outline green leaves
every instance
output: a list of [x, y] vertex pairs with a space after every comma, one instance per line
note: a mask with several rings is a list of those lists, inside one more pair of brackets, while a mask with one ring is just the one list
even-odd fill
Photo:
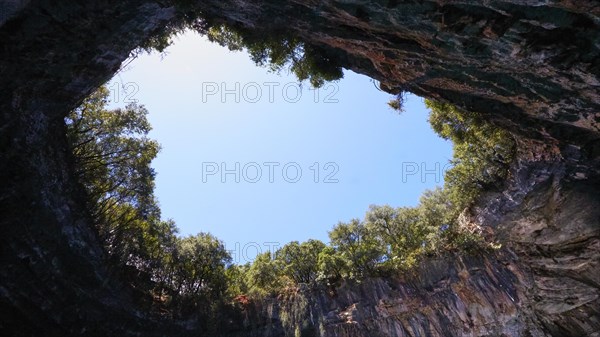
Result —
[[349, 278], [359, 279], [374, 273], [377, 265], [382, 259], [386, 251], [383, 242], [376, 237], [374, 232], [370, 231], [365, 224], [358, 219], [353, 219], [348, 223], [341, 222], [329, 232], [329, 236], [331, 244], [342, 257], [346, 260], [349, 267]]
[[321, 251], [325, 248], [325, 244], [320, 241], [311, 239], [300, 244], [296, 240], [286, 245], [279, 250], [276, 255], [276, 261], [283, 266], [283, 274], [288, 277], [296, 283], [301, 283], [310, 284], [315, 282], [318, 274], [318, 258]]
[[[89, 206], [99, 232], [113, 265], [123, 270], [132, 267], [137, 271], [137, 278], [129, 281], [156, 293], [162, 298], [165, 291], [196, 305], [198, 299], [215, 300], [225, 293], [227, 286], [226, 267], [231, 263], [231, 259], [222, 242], [209, 234], [203, 233], [181, 239], [176, 236], [177, 229], [173, 221], [161, 221], [159, 208], [154, 195], [154, 171], [150, 165], [160, 149], [158, 143], [147, 137], [151, 127], [147, 119], [147, 111], [142, 105], [130, 104], [123, 109], [107, 110], [109, 92], [105, 87], [101, 87], [65, 118], [68, 139], [75, 161], [76, 172], [87, 193]], [[141, 275], [149, 275], [145, 279]]]
[[281, 265], [272, 256], [270, 252], [266, 252], [256, 256], [246, 275], [246, 280], [249, 287], [249, 293], [260, 296], [265, 296], [275, 294], [283, 287], [284, 281], [282, 278], [282, 274]]
[[[435, 131], [442, 137], [454, 142], [453, 166], [446, 174], [445, 187], [424, 192], [417, 207], [370, 206], [363, 220], [353, 219], [347, 223], [339, 222], [329, 233], [330, 245], [317, 240], [289, 243], [273, 254], [269, 252], [258, 255], [253, 263], [242, 266], [231, 265], [231, 258], [221, 241], [207, 233], [181, 238], [177, 237], [177, 229], [173, 221], [163, 221], [154, 194], [154, 171], [150, 165], [160, 149], [159, 144], [147, 137], [151, 127], [147, 119], [147, 110], [141, 105], [131, 104], [122, 109], [107, 110], [108, 90], [104, 86], [87, 99], [65, 119], [68, 140], [74, 156], [77, 174], [88, 195], [90, 210], [114, 265], [134, 267], [140, 275], [150, 275], [141, 283], [146, 291], [162, 296], [170, 293], [172, 306], [198, 311], [204, 304], [230, 300], [241, 294], [268, 296], [280, 293], [287, 287], [303, 284], [314, 286], [321, 284], [332, 286], [343, 280], [359, 280], [385, 273], [402, 271], [414, 267], [424, 255], [467, 249], [478, 242], [477, 234], [459, 227], [458, 217], [483, 190], [500, 183], [507, 175], [514, 151], [514, 143], [509, 134], [484, 121], [479, 114], [465, 112], [448, 105], [427, 101], [431, 110], [430, 121]], [[289, 65], [301, 79], [327, 79], [324, 73], [314, 72], [318, 52], [293, 39], [275, 35], [265, 39], [239, 34], [226, 28], [209, 32], [213, 39], [234, 49], [247, 48], [257, 63], [269, 64], [275, 70]]]
[[317, 280], [324, 282], [330, 286], [336, 283], [350, 275], [350, 267], [347, 259], [343, 258], [332, 246], [327, 246], [319, 253], [318, 260], [318, 273]]
[[[458, 218], [461, 212], [472, 205], [481, 192], [499, 187], [508, 176], [509, 172], [509, 167], [515, 155], [515, 142], [509, 132], [497, 127], [483, 118], [481, 114], [460, 110], [450, 105], [427, 100], [426, 104], [431, 110], [429, 121], [433, 129], [441, 137], [452, 141], [454, 146], [454, 152], [452, 161], [453, 167], [446, 172], [444, 190], [422, 198], [423, 209], [433, 213], [425, 215], [430, 219], [438, 218], [445, 213], [444, 222], [448, 224], [448, 230], [431, 236], [429, 250], [438, 251], [446, 249], [465, 249], [470, 246], [476, 245], [481, 239], [475, 234], [458, 227]], [[441, 209], [434, 205], [441, 205], [445, 203]]]
[[325, 82], [338, 80], [343, 77], [342, 69], [338, 66], [334, 57], [321, 48], [304, 43], [301, 39], [286, 32], [266, 30], [260, 32], [239, 27], [232, 27], [223, 24], [210, 27], [200, 33], [205, 33], [209, 40], [217, 43], [233, 51], [247, 50], [253, 62], [260, 66], [268, 67], [270, 71], [277, 72], [286, 70], [294, 73], [300, 82], [308, 80], [313, 87], [321, 87]]
[[386, 259], [386, 263], [392, 267], [409, 266], [413, 254], [418, 252], [425, 242], [427, 231], [426, 223], [423, 219], [419, 217], [419, 209], [405, 207], [394, 209], [386, 205], [384, 206], [371, 206], [365, 218], [367, 224], [367, 228], [383, 242], [387, 248]]
[[222, 242], [210, 234], [206, 233], [200, 233], [195, 236], [189, 236], [183, 239], [178, 240], [177, 244], [176, 257], [174, 265], [175, 273], [174, 282], [179, 293], [185, 295], [202, 295], [210, 297], [214, 297], [221, 294], [226, 290], [227, 286], [225, 275], [225, 269], [227, 265], [231, 263], [231, 258]]
[[147, 119], [147, 110], [142, 106], [131, 104], [124, 109], [109, 110], [105, 109], [109, 92], [105, 87], [101, 87], [78, 108], [71, 112], [66, 119], [68, 137], [76, 162], [77, 172], [91, 196], [101, 208], [95, 210], [101, 215], [107, 215], [107, 208], [114, 203], [109, 201], [128, 202], [147, 217], [157, 212], [153, 198], [153, 193], [155, 172], [150, 166], [151, 161], [155, 158], [160, 148], [157, 142], [148, 139], [147, 135], [151, 128]]
[[453, 202], [456, 208], [461, 210], [470, 205], [482, 190], [501, 184], [503, 179], [507, 177], [509, 165], [514, 158], [515, 144], [510, 134], [506, 131], [495, 126], [484, 120], [480, 114], [460, 110], [450, 105], [427, 100], [426, 104], [431, 110], [429, 121], [435, 132], [441, 137], [452, 141], [454, 146], [454, 153], [452, 161], [453, 167], [446, 172], [445, 183], [449, 199]]
[[83, 102], [81, 106], [71, 112], [65, 120], [67, 128], [67, 135], [75, 160], [76, 173], [88, 193], [90, 207], [100, 234], [112, 256], [122, 264], [137, 265], [141, 267], [148, 264], [143, 261], [149, 256], [148, 247], [152, 247], [152, 237], [149, 233], [160, 220], [160, 212], [153, 194], [155, 173], [150, 164], [157, 154], [160, 148], [157, 142], [149, 139], [147, 135], [151, 128], [147, 118], [148, 111], [142, 106], [133, 103], [123, 109], [107, 110], [109, 90], [105, 87], [101, 87]]
[[249, 291], [248, 281], [246, 280], [246, 276], [250, 268], [250, 264], [249, 263], [242, 265], [231, 264], [227, 267], [225, 271], [225, 275], [227, 282], [227, 298], [234, 298], [241, 294], [247, 294]]

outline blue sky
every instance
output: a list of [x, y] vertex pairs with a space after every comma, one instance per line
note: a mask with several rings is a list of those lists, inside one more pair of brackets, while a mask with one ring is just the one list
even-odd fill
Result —
[[342, 80], [314, 91], [306, 82], [300, 89], [294, 76], [286, 73], [274, 74], [254, 65], [245, 52], [231, 52], [191, 32], [180, 36], [165, 54], [140, 55], [112, 79], [110, 86], [114, 105], [124, 105], [128, 99], [135, 99], [148, 108], [153, 129], [150, 136], [161, 143], [162, 149], [152, 166], [157, 170], [156, 191], [164, 217], [175, 219], [182, 235], [209, 232], [223, 240], [237, 262], [244, 263], [261, 250], [283, 245], [292, 240], [303, 241], [312, 238], [327, 241], [327, 232], [338, 222], [362, 217], [370, 204], [401, 206], [415, 206], [422, 192], [443, 183], [442, 169], [451, 157], [451, 144], [437, 137], [427, 123], [427, 111], [421, 98], [409, 94], [404, 113], [399, 114], [386, 105], [392, 96], [378, 90], [369, 78], [346, 70]]

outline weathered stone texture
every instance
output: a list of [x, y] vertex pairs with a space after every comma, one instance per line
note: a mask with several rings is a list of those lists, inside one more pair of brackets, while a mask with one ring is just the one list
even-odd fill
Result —
[[[519, 156], [503, 193], [487, 193], [472, 211], [469, 219], [489, 228], [505, 246], [498, 254], [460, 257], [425, 262], [423, 269], [411, 277], [368, 281], [359, 286], [345, 285], [333, 292], [302, 289], [288, 297], [250, 306], [224, 336], [279, 336], [284, 335], [357, 337], [362, 336], [600, 336], [599, 264], [600, 248], [600, 7], [595, 0], [532, 1], [368, 0], [328, 1], [300, 0], [214, 0], [195, 3], [210, 18], [266, 30], [279, 29], [293, 31], [321, 49], [341, 65], [379, 80], [389, 92], [407, 91], [485, 113], [488, 119], [514, 132], [518, 139]], [[171, 3], [137, 0], [122, 2], [87, 1], [69, 2], [34, 0], [2, 2], [0, 13], [0, 334], [13, 336], [44, 335], [183, 335], [182, 323], [158, 321], [137, 310], [126, 287], [105, 268], [101, 247], [87, 217], [78, 184], [74, 181], [61, 118], [95, 88], [110, 78], [137, 45], [174, 20], [176, 12]]]

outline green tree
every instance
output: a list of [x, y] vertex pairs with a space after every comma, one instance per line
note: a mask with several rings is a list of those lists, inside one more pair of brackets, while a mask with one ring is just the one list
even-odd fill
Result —
[[419, 215], [425, 225], [429, 230], [427, 237], [427, 243], [426, 250], [430, 253], [438, 253], [449, 250], [456, 239], [463, 238], [465, 234], [462, 229], [458, 227], [458, 218], [463, 209], [461, 204], [456, 204], [451, 197], [448, 189], [438, 187], [433, 190], [428, 190], [424, 192], [420, 199], [419, 210]]
[[[154, 196], [154, 172], [150, 165], [159, 150], [158, 144], [146, 136], [151, 129], [147, 119], [147, 110], [141, 105], [131, 104], [122, 109], [107, 109], [109, 91], [105, 87], [101, 87], [65, 118], [68, 141], [73, 154], [75, 171], [87, 194], [89, 208], [107, 252], [115, 267], [141, 296], [154, 295], [162, 309], [167, 302], [181, 313], [186, 309], [199, 308], [200, 304], [215, 304], [202, 307], [218, 308], [232, 286], [238, 287], [237, 291], [247, 291], [239, 271], [236, 279], [234, 268], [227, 268], [232, 261], [223, 244], [212, 235], [204, 233], [181, 239], [177, 237], [177, 228], [174, 222], [161, 220], [160, 210]], [[204, 313], [215, 314], [208, 309]], [[231, 280], [239, 281], [235, 286]]]
[[153, 195], [155, 171], [150, 167], [151, 161], [155, 158], [160, 148], [157, 142], [146, 137], [151, 128], [147, 118], [148, 111], [142, 106], [132, 102], [124, 109], [106, 110], [109, 92], [105, 87], [101, 87], [66, 117], [67, 133], [76, 162], [77, 173], [82, 177], [82, 181], [99, 206], [98, 211], [102, 212], [115, 204], [126, 202], [133, 205], [145, 216], [149, 216], [158, 210]]
[[297, 284], [301, 283], [310, 284], [315, 282], [318, 274], [318, 261], [319, 253], [325, 248], [325, 244], [317, 240], [308, 240], [307, 242], [299, 243], [296, 241], [291, 242], [280, 249], [276, 254], [276, 260], [283, 268], [283, 274], [292, 280]]
[[172, 293], [174, 281], [174, 276], [175, 270], [174, 266], [179, 238], [177, 237], [178, 229], [176, 225], [171, 219], [167, 221], [161, 221], [146, 233], [146, 248], [149, 253], [148, 263], [149, 263], [148, 269], [152, 270], [153, 280], [156, 284], [156, 291], [161, 294], [166, 291]]
[[172, 44], [173, 37], [182, 32], [191, 29], [205, 36], [211, 41], [219, 44], [233, 51], [246, 50], [257, 65], [267, 67], [273, 72], [287, 71], [294, 73], [300, 82], [307, 80], [315, 87], [321, 87], [325, 82], [338, 80], [344, 76], [340, 63], [341, 56], [330, 48], [325, 48], [316, 44], [308, 43], [292, 30], [279, 28], [266, 25], [258, 27], [245, 27], [240, 23], [229, 23], [219, 19], [207, 17], [192, 2], [185, 0], [175, 1], [175, 6], [179, 13], [166, 27], [149, 38], [139, 46], [137, 52], [149, 52], [154, 50], [162, 52]]
[[296, 75], [300, 82], [307, 80], [315, 87], [319, 87], [328, 81], [334, 81], [343, 77], [343, 73], [335, 57], [324, 49], [317, 46], [305, 43], [301, 39], [287, 31], [247, 29], [221, 24], [203, 28], [209, 40], [217, 43], [234, 51], [246, 50], [250, 55], [251, 59], [258, 65], [267, 67], [272, 71], [277, 72], [288, 70]]
[[365, 218], [367, 229], [383, 241], [387, 248], [386, 264], [392, 268], [403, 267], [409, 267], [413, 265], [420, 254], [427, 237], [428, 229], [419, 213], [419, 208], [414, 208], [404, 207], [395, 209], [389, 206], [373, 206], [372, 204]]
[[147, 111], [143, 106], [133, 103], [122, 109], [107, 110], [109, 90], [102, 86], [66, 117], [67, 136], [75, 162], [75, 171], [88, 194], [88, 204], [106, 248], [117, 263], [133, 265], [140, 267], [146, 265], [151, 254], [147, 249], [151, 245], [148, 241], [160, 225], [160, 211], [153, 195], [155, 173], [150, 164], [159, 151], [158, 143], [146, 137], [151, 128], [147, 120]]
[[284, 284], [282, 277], [282, 269], [280, 264], [272, 258], [271, 252], [266, 252], [257, 255], [254, 261], [246, 274], [246, 279], [249, 289], [249, 294], [257, 296], [265, 296], [277, 293], [283, 288]]
[[239, 295], [243, 295], [248, 293], [250, 288], [246, 276], [249, 270], [251, 265], [248, 263], [242, 265], [233, 264], [227, 267], [225, 271], [225, 275], [227, 279], [227, 294], [229, 298], [233, 298]]
[[431, 110], [429, 121], [435, 132], [443, 138], [453, 141], [454, 153], [452, 161], [453, 167], [446, 172], [445, 183], [449, 199], [453, 202], [456, 208], [461, 210], [470, 205], [482, 190], [498, 186], [507, 178], [509, 166], [514, 157], [515, 143], [509, 132], [495, 126], [482, 118], [480, 114], [461, 110], [451, 105], [427, 100], [426, 104]]
[[451, 201], [447, 190], [438, 186], [435, 189], [425, 191], [420, 198], [418, 210], [419, 216], [426, 227], [438, 229], [444, 225], [454, 223], [461, 210]]
[[341, 222], [329, 232], [329, 236], [331, 244], [347, 262], [350, 271], [348, 277], [358, 279], [375, 274], [376, 268], [379, 262], [381, 262], [386, 251], [384, 244], [375, 237], [374, 233], [370, 232], [363, 222], [358, 219], [353, 219], [348, 223]]
[[227, 288], [227, 281], [225, 275], [226, 268], [231, 262], [231, 258], [222, 242], [210, 234], [206, 233], [200, 233], [195, 236], [189, 236], [178, 241], [175, 265], [175, 284], [178, 293], [189, 296], [195, 297], [202, 296], [213, 299], [217, 298], [225, 292]]
[[350, 275], [350, 271], [348, 261], [332, 247], [327, 246], [319, 253], [318, 260], [318, 275], [317, 279], [326, 283], [331, 286]]

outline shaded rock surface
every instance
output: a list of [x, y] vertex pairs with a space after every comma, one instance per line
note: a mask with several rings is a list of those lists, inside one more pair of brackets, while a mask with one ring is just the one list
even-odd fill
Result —
[[425, 261], [413, 274], [397, 279], [376, 279], [357, 285], [346, 284], [335, 291], [301, 289], [289, 296], [283, 296], [269, 303], [256, 303], [245, 311], [246, 323], [229, 333], [233, 336], [296, 336], [296, 331], [304, 332], [301, 336], [532, 336], [599, 336], [600, 326], [600, 268], [600, 234], [598, 224], [600, 217], [598, 184], [566, 178], [565, 167], [561, 165], [550, 167], [538, 162], [519, 162], [509, 185], [503, 193], [485, 194], [468, 221], [485, 224], [505, 246], [494, 253], [465, 255]]
[[[512, 257], [499, 254], [500, 259], [492, 259], [479, 255], [431, 260], [422, 264], [415, 274], [398, 279], [372, 279], [359, 284], [346, 284], [334, 290], [312, 290], [304, 288], [282, 295], [275, 301], [268, 303], [259, 303], [246, 311], [246, 325], [238, 336], [279, 336], [284, 335], [321, 336], [499, 336], [503, 334], [511, 336], [521, 336], [527, 333], [540, 334], [528, 315], [522, 315], [519, 304], [523, 294], [515, 285], [527, 282], [524, 275], [518, 273]], [[229, 335], [237, 335], [233, 330]], [[249, 327], [253, 333], [247, 333]]]
[[[319, 47], [340, 65], [379, 80], [383, 88], [394, 93], [406, 91], [452, 103], [466, 109], [484, 112], [488, 119], [514, 132], [519, 141], [519, 155], [504, 191], [484, 195], [468, 219], [488, 228], [503, 243], [504, 249], [490, 256], [477, 255], [425, 262], [416, 275], [399, 279], [371, 280], [359, 285], [346, 284], [334, 292], [303, 289], [286, 297], [248, 307], [224, 336], [600, 336], [599, 296], [600, 166], [600, 8], [596, 1], [393, 1], [315, 1], [309, 0], [275, 1], [226, 0], [197, 2], [196, 6], [211, 18], [265, 30], [291, 30]], [[162, 321], [137, 310], [129, 290], [104, 265], [103, 253], [83, 204], [80, 188], [75, 182], [64, 135], [63, 117], [89, 93], [112, 76], [137, 45], [173, 21], [177, 14], [171, 3], [137, 0], [115, 3], [98, 1], [64, 2], [35, 0], [2, 2], [0, 14], [0, 186], [0, 333], [12, 336], [43, 335], [199, 335], [176, 322]]]

